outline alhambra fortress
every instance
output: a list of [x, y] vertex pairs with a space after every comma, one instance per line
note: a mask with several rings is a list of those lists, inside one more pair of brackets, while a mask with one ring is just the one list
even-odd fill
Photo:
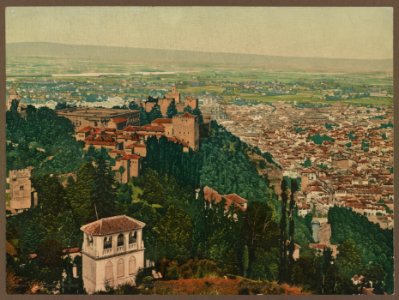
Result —
[[[165, 97], [156, 101], [142, 101], [140, 105], [144, 108], [146, 112], [151, 112], [154, 106], [158, 104], [163, 117], [153, 120], [151, 124], [140, 126], [140, 112], [136, 110], [110, 109], [100, 108], [69, 108], [57, 111], [58, 114], [67, 118], [73, 123], [76, 129], [76, 139], [84, 142], [86, 151], [91, 146], [97, 149], [105, 148], [109, 150], [109, 155], [116, 160], [114, 168], [116, 179], [122, 183], [127, 183], [131, 177], [136, 177], [140, 175], [141, 159], [146, 157], [146, 142], [149, 137], [154, 136], [158, 138], [164, 136], [170, 141], [183, 145], [183, 151], [197, 150], [199, 146], [199, 124], [198, 117], [189, 113], [184, 113], [185, 107], [190, 107], [192, 110], [198, 108], [198, 100], [188, 96], [183, 101], [180, 95], [173, 86], [172, 92], [165, 95]], [[171, 118], [167, 118], [167, 108], [174, 102], [178, 113], [180, 113]]]
[[[139, 105], [148, 113], [152, 111], [155, 105], [159, 105], [162, 116], [145, 125], [140, 125], [140, 110], [79, 107], [68, 108], [55, 111], [58, 115], [69, 119], [75, 127], [75, 139], [84, 142], [84, 148], [107, 149], [108, 153], [115, 161], [113, 168], [116, 180], [122, 183], [127, 183], [132, 178], [140, 175], [142, 161], [147, 155], [146, 143], [149, 137], [165, 137], [170, 141], [181, 145], [184, 152], [199, 150], [200, 135], [200, 126], [198, 116], [184, 111], [187, 106], [193, 110], [198, 108], [198, 100], [188, 95], [183, 99], [174, 86], [171, 92], [167, 93], [162, 99], [142, 100]], [[135, 285], [135, 279], [139, 270], [150, 266], [154, 263], [145, 259], [143, 233], [144, 223], [140, 221], [124, 215], [101, 218], [96, 221], [82, 226], [83, 240], [81, 248], [68, 248], [63, 250], [64, 255], [69, 257], [82, 256], [82, 275], [85, 289], [89, 294], [103, 290], [108, 286], [115, 286], [126, 283]], [[37, 194], [31, 183], [32, 167], [21, 170], [11, 170], [7, 179], [8, 187], [6, 192], [8, 196], [7, 209], [12, 214], [19, 213], [38, 205]], [[218, 203], [224, 200], [226, 213], [231, 206], [243, 211], [247, 210], [247, 200], [236, 194], [221, 195], [210, 187], [204, 187], [204, 205], [211, 208], [213, 203]], [[7, 109], [11, 108], [13, 101], [18, 101], [17, 111], [22, 115], [26, 114], [27, 106], [20, 103], [20, 96], [12, 89], [7, 102]], [[167, 117], [168, 109], [173, 102], [177, 112], [171, 119]], [[153, 271], [152, 277], [161, 278], [162, 274]], [[78, 273], [75, 267], [74, 274]], [[31, 259], [35, 257], [33, 252]]]

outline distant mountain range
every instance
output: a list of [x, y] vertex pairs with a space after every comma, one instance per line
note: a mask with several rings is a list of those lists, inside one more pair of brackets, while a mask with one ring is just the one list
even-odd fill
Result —
[[272, 71], [295, 71], [318, 72], [383, 72], [392, 73], [393, 69], [393, 61], [389, 59], [372, 60], [358, 59], [312, 58], [294, 57], [287, 57], [247, 54], [201, 52], [177, 50], [169, 50], [100, 46], [60, 44], [54, 43], [29, 42], [25, 43], [10, 43], [6, 45], [6, 57], [42, 57], [65, 58], [87, 59], [105, 61], [132, 62], [145, 64], [147, 63], [174, 64], [178, 65], [187, 64], [219, 65], [223, 66], [260, 67]]

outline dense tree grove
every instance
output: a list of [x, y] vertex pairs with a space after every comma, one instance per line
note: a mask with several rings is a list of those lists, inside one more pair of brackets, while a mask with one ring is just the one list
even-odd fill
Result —
[[[116, 182], [111, 166], [113, 162], [105, 149], [96, 150], [91, 146], [84, 154], [82, 144], [74, 141], [72, 124], [47, 108], [36, 109], [29, 105], [25, 118], [20, 116], [15, 105], [7, 114], [7, 165], [9, 169], [21, 168], [31, 165], [35, 168], [32, 184], [38, 195], [38, 206], [7, 219], [7, 241], [11, 250], [7, 251], [7, 272], [10, 282], [26, 282], [27, 286], [18, 287], [25, 293], [37, 280], [50, 289], [61, 281], [63, 293], [83, 293], [82, 279], [72, 277], [72, 265], [81, 266], [81, 260], [61, 259], [62, 249], [69, 247], [80, 247], [82, 242], [81, 226], [97, 219], [123, 213], [146, 223], [143, 234], [146, 258], [155, 262], [165, 279], [200, 278], [208, 276], [239, 275], [253, 279], [286, 282], [300, 285], [307, 289], [322, 294], [355, 293], [360, 290], [350, 282], [353, 275], [361, 274], [374, 283], [377, 292], [392, 291], [392, 243], [392, 231], [381, 229], [363, 217], [343, 208], [331, 208], [328, 218], [332, 228], [332, 242], [339, 245], [337, 259], [333, 258], [328, 248], [319, 256], [307, 246], [312, 241], [311, 228], [312, 214], [299, 218], [293, 197], [301, 184], [298, 179], [285, 178], [282, 182], [281, 201], [269, 185], [268, 177], [260, 174], [259, 169], [278, 168], [271, 155], [248, 145], [212, 121], [197, 151], [183, 151], [183, 146], [167, 139], [151, 137], [147, 141], [147, 153], [139, 178], [132, 178], [126, 185]], [[232, 206], [226, 210], [225, 201], [209, 204], [204, 198], [203, 189], [207, 185], [222, 194], [235, 193], [248, 200], [247, 211], [242, 211]], [[159, 107], [155, 106], [152, 112], [146, 113], [141, 107], [142, 121], [149, 122], [159, 116]], [[302, 246], [299, 260], [292, 259], [296, 244]], [[64, 269], [67, 277], [62, 281], [61, 276]], [[167, 113], [176, 113], [171, 105]], [[201, 116], [200, 111], [193, 110], [194, 114]], [[70, 173], [66, 177], [56, 175]], [[114, 292], [123, 292], [123, 288]]]
[[[99, 217], [106, 217], [118, 213], [116, 209], [116, 188], [110, 168], [105, 162], [102, 155], [98, 152], [96, 160], [82, 164], [76, 175], [76, 181], [71, 176], [63, 186], [56, 176], [48, 175], [37, 175], [33, 178], [32, 183], [38, 195], [38, 206], [20, 214], [7, 218], [7, 238], [16, 249], [20, 264], [15, 265], [13, 272], [28, 282], [40, 281], [49, 287], [54, 287], [56, 282], [61, 279], [62, 269], [70, 270], [72, 262], [66, 263], [61, 257], [61, 250], [70, 247], [80, 247], [82, 240], [82, 235], [80, 231], [80, 225], [96, 220], [96, 209]], [[82, 285], [73, 278], [69, 278], [69, 292], [81, 291]], [[37, 254], [37, 259], [31, 260], [28, 256], [33, 253]]]
[[[180, 185], [188, 187], [192, 190], [198, 188], [200, 192], [197, 200], [189, 202], [187, 213], [191, 216], [193, 225], [192, 240], [193, 250], [191, 256], [215, 261], [219, 268], [234, 274], [247, 274], [250, 278], [277, 279], [278, 263], [278, 242], [279, 238], [277, 222], [278, 218], [278, 207], [276, 197], [268, 185], [267, 179], [258, 175], [256, 166], [250, 159], [249, 154], [258, 153], [255, 149], [242, 142], [216, 123], [212, 123], [209, 137], [202, 139], [199, 152], [183, 152], [182, 146], [169, 141], [165, 138], [150, 138], [147, 142], [147, 157], [145, 163], [145, 170], [156, 170], [161, 174], [168, 174], [176, 178]], [[226, 216], [222, 203], [214, 205], [215, 209], [205, 208], [202, 192], [203, 186], [210, 186], [222, 194], [236, 193], [249, 200], [248, 210], [245, 214], [236, 212], [236, 220]], [[150, 187], [154, 189], [154, 182]]]
[[51, 173], [58, 174], [66, 173], [74, 171], [78, 169], [82, 161], [83, 153], [83, 143], [75, 141], [74, 134], [74, 129], [72, 123], [67, 119], [56, 115], [55, 111], [45, 107], [37, 109], [32, 106], [28, 106], [26, 113], [26, 117], [22, 117], [17, 111], [17, 107], [15, 104], [10, 111], [6, 111], [7, 163], [7, 170], [24, 168], [28, 166], [33, 166], [36, 174], [42, 175]]
[[[367, 217], [358, 214], [347, 208], [339, 207], [334, 207], [329, 210], [328, 218], [332, 231], [332, 242], [338, 244], [345, 244], [348, 240], [352, 240], [357, 250], [356, 251], [360, 261], [356, 262], [357, 267], [353, 266], [347, 268], [345, 274], [349, 275], [353, 275], [360, 271], [363, 274], [373, 277], [372, 272], [368, 269], [382, 270], [383, 276], [377, 277], [373, 284], [380, 283], [380, 287], [389, 292], [393, 292], [393, 231], [381, 229], [379, 225], [369, 222]], [[361, 265], [364, 269], [359, 269]], [[365, 270], [363, 266], [367, 266]]]

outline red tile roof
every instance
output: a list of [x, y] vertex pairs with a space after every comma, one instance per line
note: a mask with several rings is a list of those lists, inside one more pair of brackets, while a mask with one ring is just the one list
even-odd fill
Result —
[[153, 131], [164, 132], [165, 128], [162, 126], [158, 126], [146, 125], [144, 126], [143, 126], [138, 130], [143, 131]]
[[234, 204], [235, 207], [240, 209], [244, 212], [246, 210], [246, 206], [247, 200], [234, 193], [232, 194], [225, 195], [221, 195], [215, 190], [207, 186], [205, 186], [203, 190], [204, 192], [204, 197], [205, 201], [210, 202], [214, 201], [214, 202], [218, 203], [222, 201], [224, 198], [225, 202], [225, 210], [229, 209], [230, 206]]
[[127, 122], [127, 119], [125, 118], [114, 118], [111, 120], [115, 123], [120, 123]]
[[153, 123], [159, 124], [172, 123], [172, 119], [170, 118], [158, 118], [154, 120], [150, 123], [152, 124]]
[[145, 225], [145, 223], [132, 218], [125, 215], [118, 215], [120, 216], [115, 216], [101, 219], [85, 225], [79, 228], [84, 232], [90, 235], [97, 236], [101, 236], [130, 231], [143, 228]]
[[146, 145], [144, 144], [136, 143], [131, 146], [136, 147], [146, 148]]
[[66, 248], [62, 250], [62, 253], [65, 254], [69, 254], [78, 253], [80, 252], [80, 248], [79, 247], [76, 247], [72, 248]]
[[126, 127], [123, 129], [123, 131], [134, 132], [140, 129], [140, 127], [138, 126], [134, 126], [130, 125]]
[[93, 128], [91, 126], [87, 126], [87, 127], [82, 128], [77, 131], [77, 133], [86, 133], [92, 131]]

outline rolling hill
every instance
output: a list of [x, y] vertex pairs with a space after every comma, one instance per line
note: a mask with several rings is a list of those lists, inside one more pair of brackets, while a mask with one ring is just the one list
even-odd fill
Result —
[[58, 44], [54, 43], [25, 42], [23, 43], [10, 43], [6, 45], [6, 57], [43, 57], [98, 60], [104, 61], [148, 63], [173, 64], [177, 65], [182, 64], [193, 64], [214, 65], [246, 67], [258, 67], [267, 69], [270, 71], [293, 71], [316, 72], [383, 72], [392, 73], [393, 63], [390, 59], [376, 60], [350, 59], [314, 58], [272, 56], [248, 54], [199, 52], [191, 51], [135, 48], [81, 45]]

